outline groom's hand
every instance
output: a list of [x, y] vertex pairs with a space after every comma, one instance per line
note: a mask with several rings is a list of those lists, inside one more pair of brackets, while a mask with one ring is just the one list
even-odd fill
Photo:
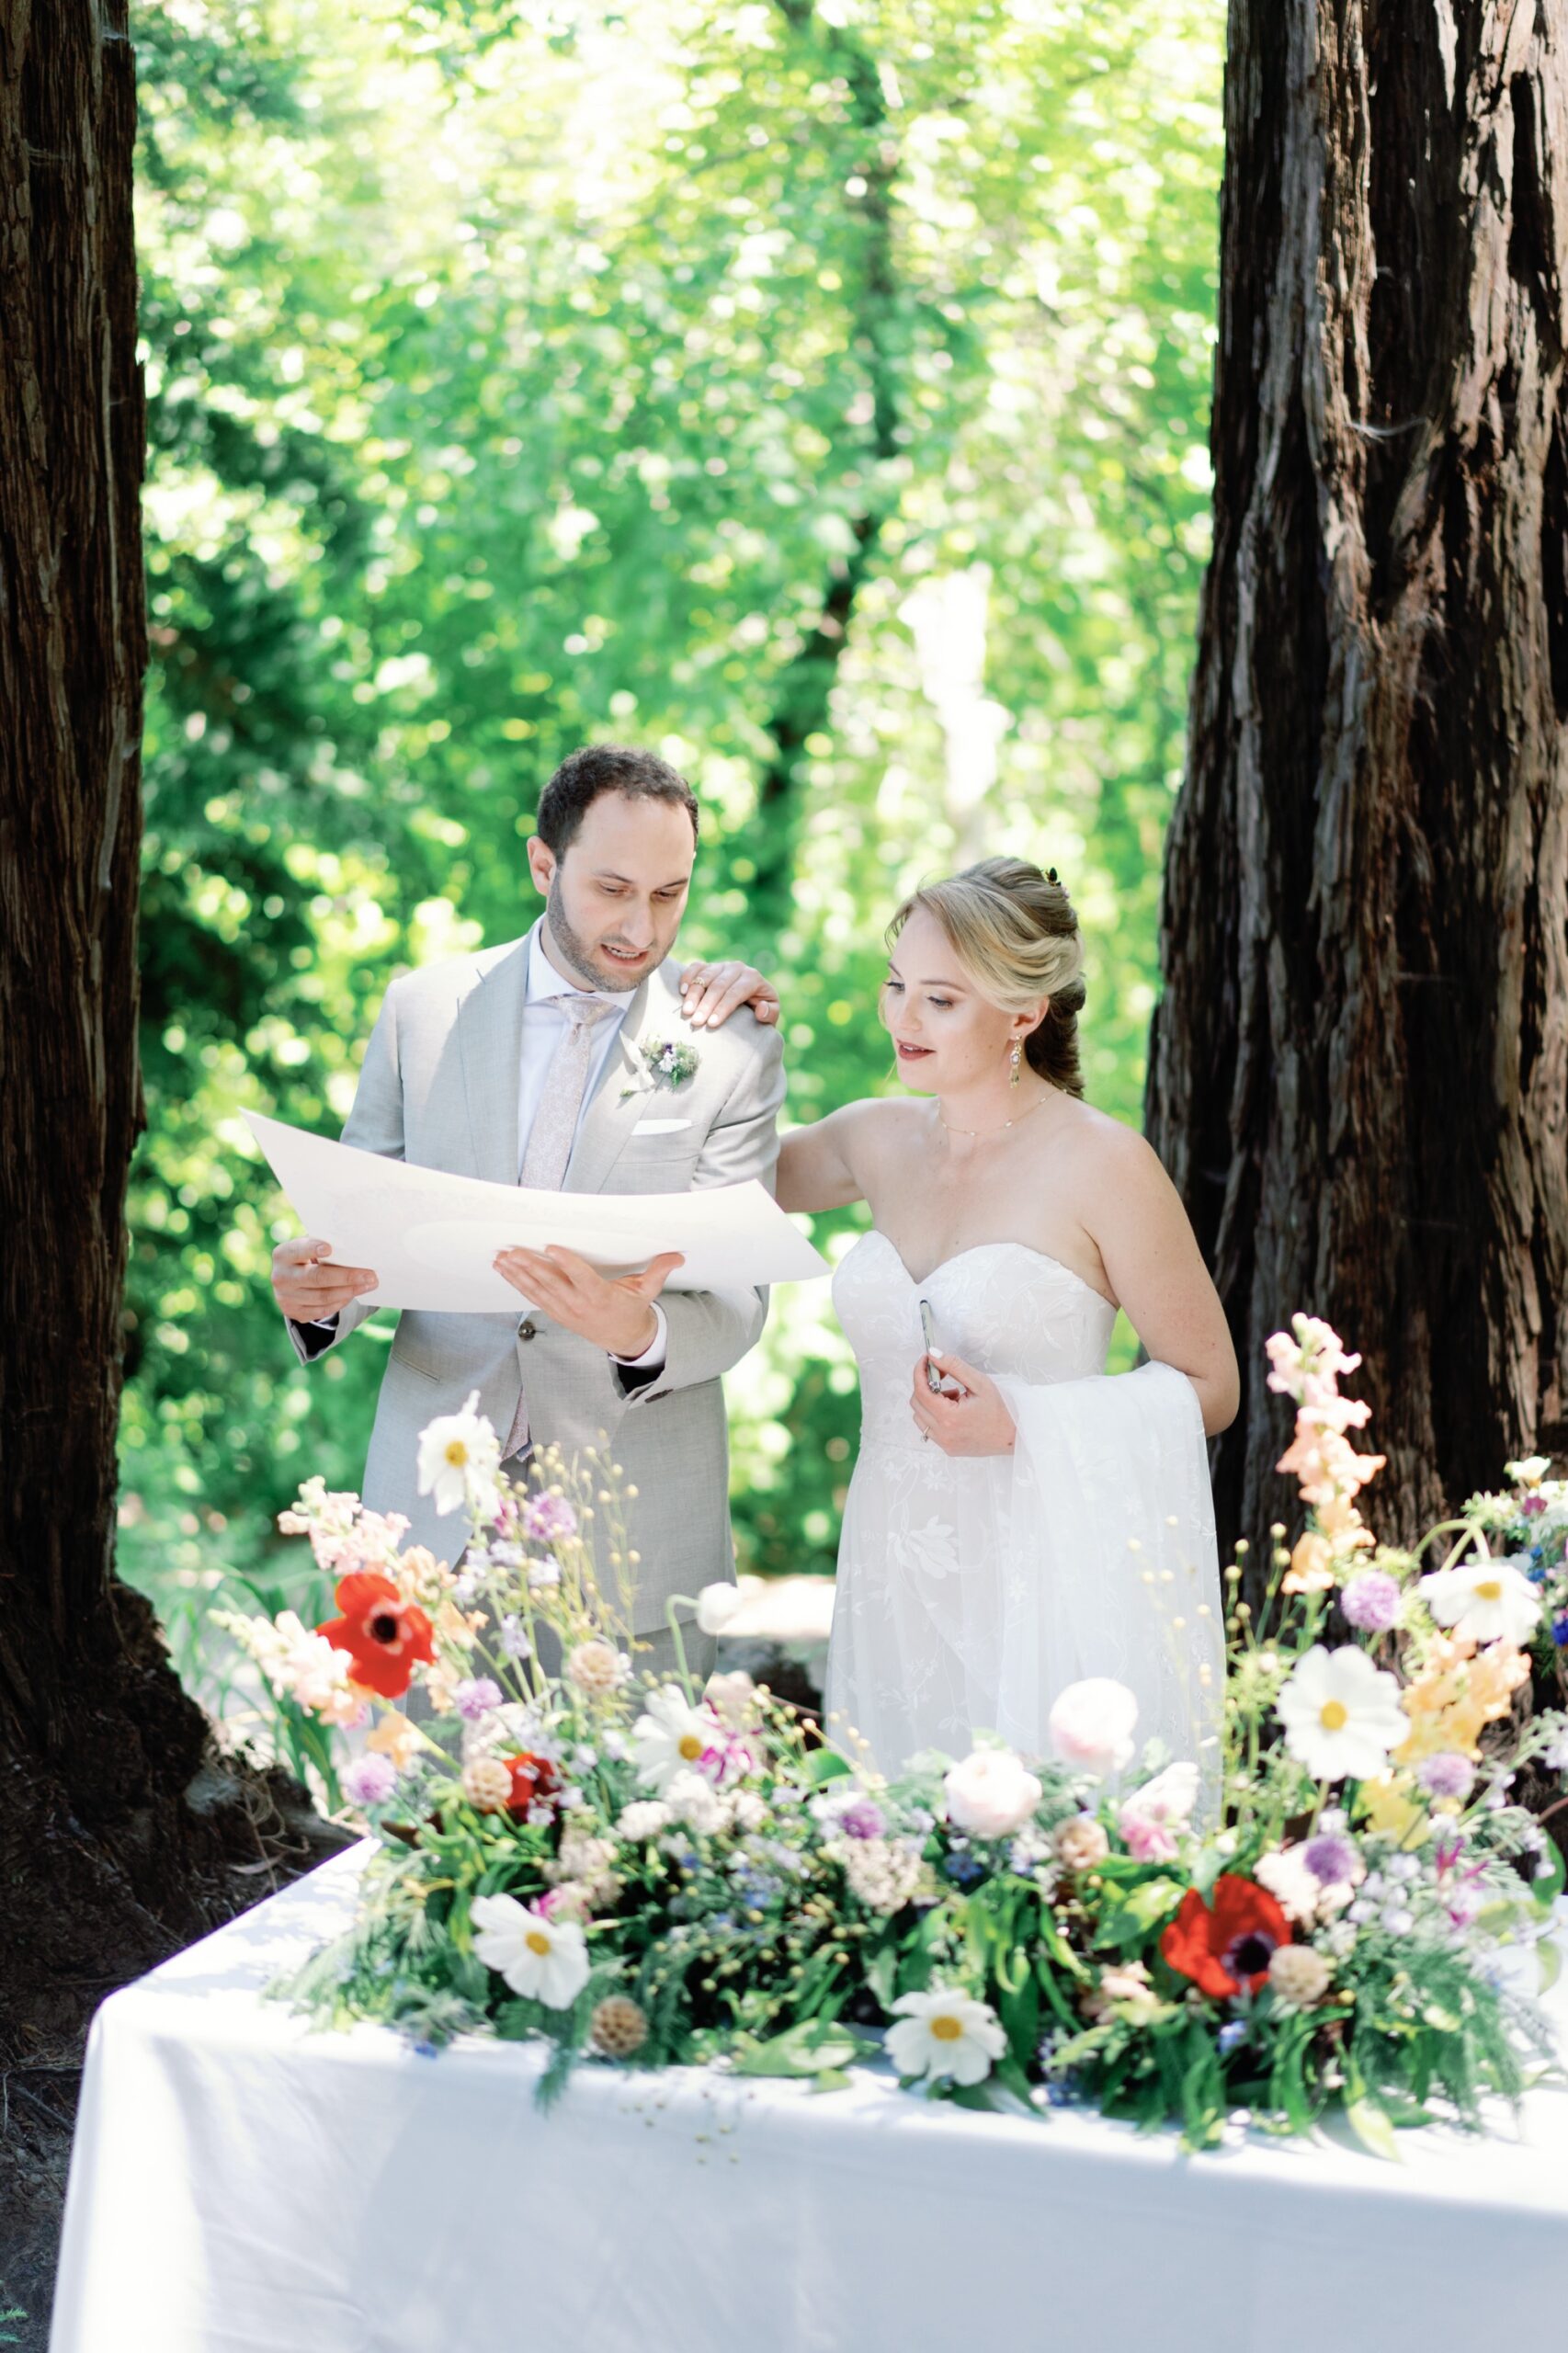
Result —
[[302, 1238], [279, 1243], [273, 1252], [271, 1278], [275, 1297], [281, 1311], [290, 1320], [303, 1324], [320, 1321], [340, 1311], [356, 1297], [375, 1288], [378, 1279], [373, 1269], [340, 1265], [331, 1259], [331, 1244], [317, 1238]]
[[610, 1281], [578, 1255], [558, 1245], [541, 1252], [517, 1246], [497, 1252], [493, 1266], [520, 1294], [562, 1326], [617, 1358], [633, 1360], [652, 1347], [659, 1323], [652, 1305], [669, 1276], [685, 1262], [681, 1253], [663, 1254], [638, 1274]]
[[714, 964], [694, 962], [684, 968], [681, 984], [681, 1011], [693, 1029], [719, 1028], [741, 1006], [749, 1004], [758, 1023], [776, 1027], [779, 1018], [779, 997], [774, 985], [756, 969], [736, 960]]

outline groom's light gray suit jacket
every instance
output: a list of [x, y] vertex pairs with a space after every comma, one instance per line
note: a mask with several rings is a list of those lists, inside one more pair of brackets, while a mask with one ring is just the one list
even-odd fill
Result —
[[[599, 1448], [604, 1432], [638, 1497], [629, 1507], [631, 1542], [640, 1552], [637, 1631], [663, 1626], [665, 1597], [733, 1574], [722, 1376], [757, 1340], [767, 1314], [766, 1290], [664, 1293], [668, 1352], [656, 1374], [624, 1373], [603, 1351], [531, 1310], [515, 1314], [402, 1313], [381, 1391], [363, 1488], [369, 1505], [409, 1516], [413, 1538], [449, 1559], [462, 1539], [456, 1518], [441, 1518], [415, 1486], [417, 1433], [478, 1389], [480, 1407], [504, 1438], [524, 1387], [534, 1441], [572, 1451]], [[656, 1193], [760, 1179], [771, 1186], [778, 1151], [776, 1120], [784, 1091], [779, 1037], [744, 1008], [718, 1030], [693, 1033], [679, 1017], [679, 965], [668, 961], [634, 993], [579, 1130], [564, 1188], [582, 1193]], [[529, 938], [415, 971], [392, 983], [368, 1046], [344, 1142], [409, 1163], [510, 1185], [517, 1182], [519, 1063], [529, 941]], [[687, 1042], [698, 1056], [698, 1071], [677, 1087], [653, 1076], [643, 1048], [670, 1039]], [[374, 1310], [356, 1301], [339, 1317], [335, 1346]], [[295, 1324], [288, 1326], [299, 1354], [313, 1354]]]

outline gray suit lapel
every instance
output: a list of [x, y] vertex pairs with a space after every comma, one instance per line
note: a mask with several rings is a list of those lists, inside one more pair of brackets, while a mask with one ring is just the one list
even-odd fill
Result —
[[515, 1185], [518, 1176], [517, 1126], [521, 1043], [530, 934], [490, 968], [463, 999], [456, 1019], [476, 1173], [488, 1181]]
[[642, 1115], [655, 1084], [642, 1048], [653, 1036], [677, 1035], [678, 1016], [673, 996], [661, 971], [652, 975], [633, 995], [581, 1127], [566, 1175], [565, 1189], [589, 1193], [601, 1189]]

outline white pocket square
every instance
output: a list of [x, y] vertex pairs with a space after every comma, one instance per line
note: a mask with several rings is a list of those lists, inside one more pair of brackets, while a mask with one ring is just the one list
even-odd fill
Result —
[[652, 1135], [671, 1133], [689, 1129], [692, 1123], [688, 1119], [643, 1119], [635, 1124], [632, 1131], [634, 1135]]

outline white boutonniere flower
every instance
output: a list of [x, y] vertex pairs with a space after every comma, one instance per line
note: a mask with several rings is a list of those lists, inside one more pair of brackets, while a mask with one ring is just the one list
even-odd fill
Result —
[[[648, 1041], [641, 1049], [645, 1064], [655, 1083], [677, 1087], [693, 1078], [699, 1066], [699, 1057], [695, 1049], [683, 1040], [665, 1039]], [[629, 1088], [622, 1093], [623, 1101], [635, 1090]]]
[[684, 1040], [664, 1040], [647, 1042], [642, 1049], [645, 1062], [655, 1081], [679, 1086], [694, 1076], [699, 1065], [699, 1058], [696, 1051]]

